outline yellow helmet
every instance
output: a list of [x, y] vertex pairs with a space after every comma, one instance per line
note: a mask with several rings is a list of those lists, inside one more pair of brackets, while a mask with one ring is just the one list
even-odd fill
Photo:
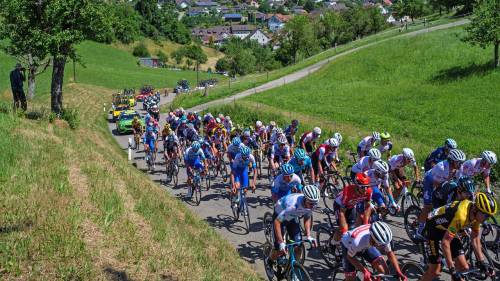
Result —
[[134, 116], [134, 120], [138, 120], [138, 116]]
[[482, 212], [491, 216], [495, 215], [497, 211], [497, 205], [496, 201], [492, 196], [488, 196], [488, 195], [482, 192], [480, 192], [476, 194], [475, 203], [476, 207]]
[[170, 124], [168, 123], [167, 122], [164, 126], [165, 129], [169, 129], [170, 128]]

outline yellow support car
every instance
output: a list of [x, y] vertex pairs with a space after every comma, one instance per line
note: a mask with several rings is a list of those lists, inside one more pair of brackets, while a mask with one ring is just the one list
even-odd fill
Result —
[[130, 109], [130, 105], [128, 103], [126, 104], [122, 103], [115, 106], [114, 104], [111, 110], [113, 120], [115, 123], [118, 119], [120, 115], [123, 111], [128, 110]]

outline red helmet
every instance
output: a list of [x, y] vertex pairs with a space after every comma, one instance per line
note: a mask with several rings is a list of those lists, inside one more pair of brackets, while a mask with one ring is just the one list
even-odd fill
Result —
[[355, 176], [354, 183], [359, 186], [367, 186], [370, 182], [370, 178], [364, 173], [357, 173]]

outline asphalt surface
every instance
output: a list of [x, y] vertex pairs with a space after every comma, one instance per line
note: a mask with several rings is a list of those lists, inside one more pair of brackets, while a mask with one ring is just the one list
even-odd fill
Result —
[[[234, 246], [242, 258], [248, 262], [262, 277], [266, 278], [263, 263], [262, 245], [265, 241], [262, 225], [262, 219], [266, 211], [273, 211], [268, 179], [258, 179], [257, 184], [257, 191], [253, 194], [249, 192], [247, 198], [250, 208], [251, 225], [248, 234], [243, 220], [235, 221], [233, 217], [229, 202], [225, 193], [225, 185], [220, 178], [212, 182], [212, 187], [209, 191], [203, 190], [201, 203], [197, 207], [194, 202], [185, 198], [187, 191], [185, 170], [182, 166], [179, 175], [179, 185], [175, 188], [170, 184], [165, 184], [166, 175], [163, 154], [163, 144], [160, 143], [155, 172], [149, 173], [143, 156], [145, 156], [142, 145], [138, 151], [132, 151], [132, 164], [144, 172], [163, 189], [179, 199], [184, 201], [188, 207], [217, 231]], [[329, 58], [284, 77], [226, 98], [209, 102], [189, 109], [189, 111], [201, 111], [215, 105], [223, 104], [298, 80], [318, 70], [324, 65], [337, 58], [391, 39], [385, 39], [353, 49]], [[418, 261], [420, 256], [415, 244], [409, 240], [404, 229], [402, 217], [388, 217], [387, 222], [391, 225], [394, 236], [394, 242], [396, 253], [400, 262], [408, 260]], [[330, 280], [332, 271], [322, 259], [317, 250], [313, 249], [307, 252], [305, 266], [313, 280]], [[437, 26], [397, 36], [402, 37], [412, 36], [436, 30], [444, 29], [465, 24], [469, 20], [461, 20], [456, 22]], [[109, 129], [122, 149], [127, 152], [130, 135], [118, 135], [116, 131], [116, 125], [110, 121]], [[313, 235], [320, 225], [327, 225], [326, 218], [320, 211], [325, 207], [322, 201], [314, 215]], [[175, 96], [172, 94], [167, 97], [162, 97], [161, 104], [169, 104]], [[138, 110], [142, 115], [146, 113], [140, 109], [143, 103], [139, 103]], [[446, 280], [450, 277], [444, 273], [441, 279]], [[160, 123], [162, 127], [166, 119], [162, 116]], [[337, 279], [342, 279], [343, 275], [337, 275]]]

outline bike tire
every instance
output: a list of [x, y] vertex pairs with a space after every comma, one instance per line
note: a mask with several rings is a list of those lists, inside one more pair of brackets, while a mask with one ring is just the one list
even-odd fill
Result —
[[486, 224], [488, 225], [483, 225], [482, 229], [481, 238], [481, 243], [484, 249], [484, 253], [488, 260], [490, 260], [493, 265], [498, 269], [500, 269], [500, 241], [499, 236], [500, 230], [500, 226], [496, 224]]
[[312, 280], [309, 274], [305, 268], [301, 263], [294, 263], [290, 268], [288, 273], [287, 276], [287, 280], [290, 281], [300, 280], [301, 281], [307, 281]]
[[351, 175], [350, 177], [352, 167], [353, 165], [352, 164], [348, 165], [345, 169], [345, 177], [350, 179]]
[[415, 235], [417, 231], [419, 223], [418, 222], [418, 218], [421, 212], [421, 210], [418, 206], [412, 205], [406, 211], [404, 215], [404, 224], [405, 230], [408, 236], [414, 243], [419, 243], [420, 241], [415, 238]]
[[206, 191], [210, 190], [211, 186], [211, 178], [209, 174], [209, 172], [208, 172], [205, 178], [206, 190]]
[[420, 280], [425, 271], [424, 269], [419, 263], [411, 261], [408, 261], [401, 266], [401, 270], [404, 275], [408, 277], [408, 280]]
[[333, 203], [336, 197], [339, 192], [339, 190], [337, 190], [336, 186], [329, 182], [325, 184], [325, 189], [324, 191], [329, 195], [327, 196], [326, 197], [324, 193], [322, 194], [323, 200], [325, 207], [331, 210], [333, 210]]
[[251, 222], [250, 219], [250, 215], [247, 203], [245, 202], [243, 205], [243, 217], [245, 224], [247, 232], [248, 234], [250, 231]]
[[318, 244], [318, 248], [321, 256], [326, 263], [330, 268], [335, 268], [338, 261], [336, 255], [335, 251], [338, 250], [336, 246], [331, 243], [334, 233], [330, 228], [325, 226], [321, 226], [316, 233], [316, 240]]
[[200, 183], [196, 183], [194, 190], [194, 194], [195, 200], [196, 205], [199, 206], [201, 201], [202, 193]]
[[229, 180], [227, 179], [229, 178], [227, 165], [225, 163], [223, 159], [221, 159], [221, 176], [224, 183]]
[[264, 215], [263, 220], [263, 228], [266, 240], [268, 242], [272, 244], [274, 243], [273, 223], [273, 221], [272, 217], [273, 217], [272, 213], [268, 212], [267, 211]]
[[236, 203], [236, 205], [233, 201], [233, 196], [230, 196], [230, 202], [233, 215], [235, 221], [237, 221], [239, 220], [240, 212], [240, 203]]
[[415, 205], [416, 206], [420, 207], [419, 203], [416, 197], [411, 193], [407, 192], [403, 197], [401, 203], [401, 211], [403, 215], [405, 214], [405, 210], [411, 206]]

